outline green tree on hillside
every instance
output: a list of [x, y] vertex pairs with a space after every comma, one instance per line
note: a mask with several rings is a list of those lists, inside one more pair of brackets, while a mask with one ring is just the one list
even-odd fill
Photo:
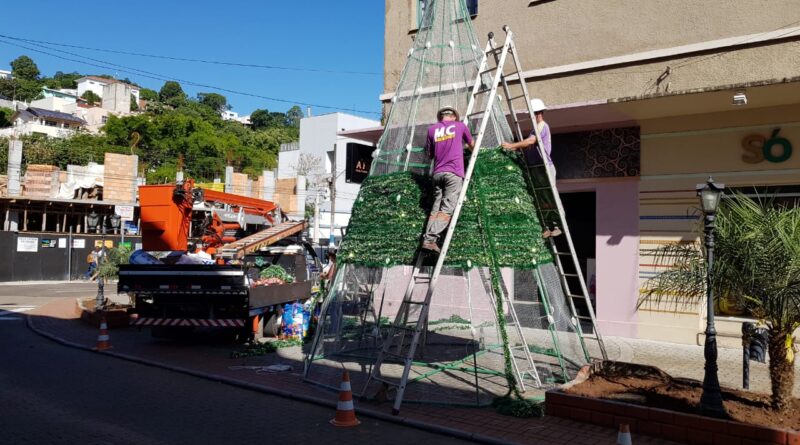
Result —
[[86, 100], [89, 105], [93, 106], [102, 101], [102, 98], [91, 90], [86, 90], [81, 96], [82, 99]]
[[186, 101], [186, 95], [178, 82], [174, 81], [167, 81], [162, 87], [159, 92], [159, 98], [161, 102], [174, 106]]
[[14, 114], [14, 110], [10, 109], [11, 108], [0, 107], [0, 128], [12, 126], [13, 122], [11, 120], [12, 115]]
[[131, 94], [130, 97], [130, 111], [138, 111], [139, 109], [138, 103], [135, 95]]
[[218, 113], [220, 113], [223, 111], [231, 109], [227, 102], [227, 98], [221, 94], [213, 93], [198, 93], [198, 102], [209, 107]]
[[257, 109], [252, 112], [250, 116], [251, 127], [256, 130], [273, 127], [280, 127], [287, 126], [287, 116], [285, 113], [275, 112], [270, 112], [265, 109]]
[[25, 55], [23, 55], [10, 62], [12, 69], [12, 74], [16, 79], [33, 81], [38, 80], [40, 73], [39, 68], [31, 58]]
[[64, 73], [61, 71], [57, 71], [51, 78], [45, 77], [41, 79], [46, 87], [54, 89], [76, 89], [77, 85], [76, 81], [84, 76], [78, 72]]
[[303, 117], [303, 111], [299, 106], [295, 105], [289, 109], [286, 113], [286, 125], [299, 128], [300, 124], [300, 121]]
[[147, 88], [141, 88], [140, 91], [140, 98], [143, 100], [150, 102], [154, 102], [159, 100], [159, 93], [154, 90]]

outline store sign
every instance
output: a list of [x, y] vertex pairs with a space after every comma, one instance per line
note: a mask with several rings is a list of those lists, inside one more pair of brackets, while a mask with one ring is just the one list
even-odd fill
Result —
[[134, 206], [124, 205], [116, 205], [114, 210], [116, 215], [120, 216], [121, 220], [132, 220], [134, 212]]
[[375, 149], [375, 147], [367, 145], [355, 143], [346, 143], [346, 173], [345, 178], [348, 183], [362, 183], [369, 173], [372, 161], [372, 153]]
[[774, 129], [769, 138], [758, 134], [753, 134], [746, 136], [742, 139], [741, 145], [744, 151], [741, 157], [742, 161], [751, 164], [756, 164], [765, 161], [776, 163], [786, 162], [791, 156], [793, 148], [789, 140], [779, 136], [780, 128]]

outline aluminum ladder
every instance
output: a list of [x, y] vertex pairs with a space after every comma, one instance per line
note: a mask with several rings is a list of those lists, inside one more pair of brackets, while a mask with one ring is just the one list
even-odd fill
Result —
[[[495, 49], [492, 42], [487, 42], [471, 93], [470, 101], [464, 116], [464, 122], [468, 124], [470, 118], [482, 115], [473, 150], [471, 154], [457, 203], [449, 224], [443, 244], [434, 267], [430, 272], [423, 272], [423, 265], [426, 254], [418, 250], [416, 261], [401, 304], [396, 317], [364, 387], [365, 392], [372, 381], [382, 382], [387, 388], [394, 387], [396, 391], [392, 412], [395, 416], [399, 413], [416, 350], [426, 330], [428, 313], [431, 299], [436, 287], [466, 196], [487, 126], [492, 117], [492, 108], [497, 99], [497, 90], [502, 77], [503, 68], [511, 46], [511, 36], [509, 33], [503, 46]], [[401, 361], [404, 366], [400, 381], [392, 380], [381, 375], [381, 367], [387, 358]], [[418, 285], [428, 286], [423, 298], [415, 297], [414, 289]], [[476, 98], [485, 97], [485, 110], [475, 112]], [[481, 79], [494, 71], [491, 84], [487, 86]], [[495, 68], [487, 68], [490, 57], [497, 62]]]
[[[554, 180], [550, 178], [547, 162], [529, 167], [529, 177], [543, 230], [547, 230], [547, 224], [551, 223], [562, 230], [562, 236], [548, 238], [563, 289], [573, 313], [572, 322], [580, 338], [587, 361], [591, 361], [586, 344], [587, 340], [597, 341], [603, 360], [607, 360], [607, 355], [603, 340], [597, 328], [597, 321], [577, 254], [569, 230], [562, 202]], [[514, 106], [517, 101], [524, 100], [524, 105], [517, 108], [528, 111], [528, 117], [522, 120], [529, 120], [536, 136], [537, 141], [541, 140], [540, 129], [536, 124], [526, 83], [521, 75], [522, 69], [518, 53], [511, 37], [513, 34], [509, 26], [503, 28], [507, 35], [507, 40], [511, 40], [509, 51], [512, 61], [512, 71], [502, 76], [501, 83], [513, 124], [513, 129], [519, 141], [526, 139], [522, 132], [520, 119]], [[512, 95], [508, 82], [510, 76], [515, 76], [523, 93], [516, 95]], [[536, 146], [541, 160], [547, 159], [541, 143]], [[575, 302], [585, 304], [586, 315], [580, 315]], [[592, 333], [585, 333], [582, 321], [590, 324]], [[565, 270], [565, 262], [572, 267], [569, 271]], [[554, 238], [564, 238], [560, 242]]]
[[304, 231], [307, 225], [304, 221], [298, 222], [289, 221], [280, 223], [241, 239], [222, 246], [218, 249], [217, 258], [232, 259], [239, 259], [250, 253], [257, 251], [261, 248], [272, 244], [280, 240]]

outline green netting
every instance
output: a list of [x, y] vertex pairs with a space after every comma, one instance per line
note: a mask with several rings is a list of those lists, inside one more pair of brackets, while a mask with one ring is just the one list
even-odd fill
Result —
[[[478, 220], [480, 211], [476, 192], [481, 194], [482, 201], [488, 203], [483, 210], [486, 217], [485, 225], [491, 229], [490, 246], [497, 259], [497, 267], [530, 268], [537, 264], [551, 263], [553, 259], [541, 236], [541, 227], [537, 218], [531, 192], [525, 180], [522, 161], [517, 153], [509, 153], [499, 149], [481, 149], [471, 184], [446, 260], [446, 266], [466, 268], [491, 266], [488, 253], [480, 241], [482, 237]], [[430, 178], [409, 172], [398, 172], [367, 178], [354, 205], [348, 231], [341, 247], [341, 262], [365, 266], [382, 267], [413, 264], [432, 204], [432, 186]]]

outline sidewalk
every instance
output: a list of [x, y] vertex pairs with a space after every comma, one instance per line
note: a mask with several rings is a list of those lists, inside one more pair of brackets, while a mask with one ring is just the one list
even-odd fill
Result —
[[[243, 387], [328, 406], [334, 408], [337, 394], [302, 381], [302, 357], [299, 347], [282, 349], [266, 356], [237, 359], [230, 358], [230, 352], [241, 347], [213, 339], [205, 341], [159, 341], [133, 328], [111, 330], [112, 350], [104, 353], [118, 357]], [[382, 404], [356, 401], [358, 415], [375, 417], [454, 436], [486, 443], [515, 443], [552, 445], [581, 444], [612, 445], [616, 443], [617, 430], [551, 417], [536, 419], [522, 419], [498, 415], [492, 408], [443, 407], [408, 404], [404, 405], [400, 416], [391, 416], [389, 403]], [[98, 330], [81, 322], [75, 310], [75, 300], [70, 297], [54, 301], [28, 313], [29, 326], [38, 333], [70, 346], [89, 349], [95, 345]], [[660, 344], [656, 343], [649, 348], [640, 348], [620, 339], [608, 341], [609, 353], [621, 359], [647, 359], [649, 354], [658, 354]], [[290, 365], [293, 370], [283, 373], [260, 373], [242, 366], [265, 366], [278, 363]], [[675, 444], [671, 442], [635, 434], [634, 441], [637, 445]], [[675, 355], [676, 363], [686, 356], [682, 351]], [[654, 363], [664, 361], [659, 357]]]

